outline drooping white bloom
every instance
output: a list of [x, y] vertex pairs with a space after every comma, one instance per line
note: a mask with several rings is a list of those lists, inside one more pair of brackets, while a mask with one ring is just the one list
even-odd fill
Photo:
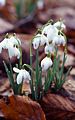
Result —
[[0, 43], [0, 47], [2, 50], [2, 48], [6, 49], [7, 47], [8, 42], [8, 38], [6, 38]]
[[8, 38], [5, 38], [0, 44], [0, 54], [2, 51], [2, 49], [7, 49], [8, 45]]
[[19, 60], [20, 56], [20, 52], [19, 49], [14, 45], [18, 45], [18, 44], [17, 40], [13, 38], [14, 39], [9, 38], [5, 38], [0, 44], [0, 54], [2, 51], [2, 49], [7, 49], [8, 50], [9, 58], [13, 58], [11, 57], [16, 56]]
[[64, 30], [66, 27], [64, 23], [62, 22], [64, 21], [58, 21], [53, 25], [59, 29]]
[[37, 34], [33, 40], [32, 45], [33, 43], [33, 48], [36, 49], [40, 46], [40, 34]]
[[38, 9], [42, 9], [44, 6], [44, 1], [42, 0], [38, 0], [37, 3], [37, 5]]
[[42, 71], [46, 71], [49, 67], [51, 67], [53, 63], [52, 62], [51, 58], [47, 57], [45, 57], [41, 62]]
[[11, 41], [13, 45], [19, 45], [17, 46], [21, 45], [21, 41], [16, 37], [15, 36], [11, 36], [10, 39], [10, 43]]
[[24, 69], [19, 70], [19, 69], [14, 67], [13, 70], [14, 72], [18, 73], [17, 78], [17, 84], [21, 84], [23, 82], [21, 81], [29, 82], [31, 79], [29, 72], [28, 72]]
[[42, 34], [37, 34], [33, 40], [33, 44], [32, 42], [33, 46], [33, 48], [36, 49], [40, 46], [44, 45], [47, 41], [48, 43], [48, 40], [46, 36]]
[[6, 2], [6, 0], [0, 0], [0, 6], [4, 6]]
[[52, 42], [54, 45], [59, 45], [57, 46], [63, 45], [63, 47], [66, 43], [66, 39], [65, 41], [64, 35], [63, 37], [60, 33], [60, 35], [55, 36]]
[[43, 29], [42, 34], [47, 36], [49, 42], [53, 40], [54, 36], [56, 36], [58, 33], [58, 29], [54, 26], [50, 24], [50, 25], [47, 26]]
[[45, 48], [45, 54], [51, 53], [51, 54], [55, 52], [55, 46], [54, 48], [53, 44], [48, 44], [50, 45], [46, 45]]
[[40, 46], [45, 45], [45, 43], [48, 44], [48, 39], [45, 35], [41, 34]]
[[14, 57], [12, 56], [17, 57], [18, 60], [20, 57], [20, 52], [18, 48], [12, 46], [12, 44], [10, 43], [7, 48], [8, 50], [9, 58], [10, 58]]

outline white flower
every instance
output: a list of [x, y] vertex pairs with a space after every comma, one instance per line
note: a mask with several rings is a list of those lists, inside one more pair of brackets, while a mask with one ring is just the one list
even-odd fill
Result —
[[33, 48], [36, 49], [40, 46], [40, 34], [37, 34], [33, 40], [32, 45], [33, 43]]
[[45, 35], [41, 34], [40, 45], [41, 46], [46, 44], [44, 43], [48, 44], [48, 39]]
[[37, 6], [40, 10], [41, 9], [44, 7], [44, 1], [42, 0], [38, 0], [37, 2]]
[[10, 39], [6, 38], [0, 43], [0, 54], [2, 52], [2, 48], [5, 49], [7, 49], [8, 45], [8, 40]]
[[17, 78], [17, 84], [21, 84], [23, 82], [21, 81], [29, 82], [31, 79], [29, 72], [28, 72], [24, 69], [19, 70], [19, 69], [14, 67], [13, 70], [14, 72], [18, 73]]
[[63, 37], [60, 33], [60, 35], [55, 36], [52, 42], [54, 45], [59, 45], [57, 46], [62, 45], [64, 46], [66, 43], [66, 39], [65, 41], [64, 35]]
[[51, 54], [55, 52], [55, 48], [54, 48], [53, 44], [48, 44], [50, 45], [46, 45], [45, 48], [45, 54], [51, 53]]
[[48, 40], [46, 36], [42, 34], [37, 34], [33, 40], [33, 44], [32, 42], [33, 46], [33, 48], [36, 49], [40, 46], [41, 46], [48, 42]]
[[0, 0], [0, 6], [4, 6], [6, 2], [6, 0]]
[[52, 62], [51, 58], [47, 57], [45, 57], [41, 62], [42, 71], [46, 71], [49, 67], [51, 67], [53, 63]]
[[58, 33], [58, 29], [54, 26], [50, 24], [50, 25], [47, 26], [43, 29], [42, 34], [47, 36], [49, 42], [51, 42], [53, 40], [54, 36], [56, 36]]
[[20, 57], [20, 52], [18, 48], [12, 46], [12, 44], [9, 44], [8, 49], [7, 47], [8, 51], [9, 57], [10, 58], [14, 57], [12, 56], [17, 57], [18, 60]]
[[0, 47], [6, 49], [7, 47], [8, 42], [8, 38], [6, 38], [0, 43]]
[[8, 50], [9, 58], [14, 57], [12, 56], [16, 56], [19, 60], [20, 56], [20, 52], [18, 48], [15, 48], [17, 47], [13, 45], [18, 45], [16, 38], [15, 40], [14, 38], [11, 42], [11, 38], [5, 38], [0, 44], [0, 54], [2, 51], [2, 49], [7, 49]]
[[64, 23], [62, 22], [64, 21], [58, 21], [53, 25], [59, 29], [64, 30], [66, 27]]
[[17, 46], [21, 45], [21, 41], [16, 37], [15, 36], [11, 36], [10, 39], [10, 43], [11, 41], [13, 45], [17, 45]]

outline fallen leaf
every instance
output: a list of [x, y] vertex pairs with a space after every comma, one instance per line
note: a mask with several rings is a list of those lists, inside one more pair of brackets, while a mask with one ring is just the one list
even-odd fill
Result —
[[10, 119], [8, 120], [46, 120], [45, 117], [44, 112], [43, 112], [41, 107], [40, 106], [37, 102], [33, 101], [28, 97], [24, 96], [13, 96], [9, 97], [4, 97], [0, 99], [0, 111], [5, 115], [3, 116], [7, 119], [6, 120]]

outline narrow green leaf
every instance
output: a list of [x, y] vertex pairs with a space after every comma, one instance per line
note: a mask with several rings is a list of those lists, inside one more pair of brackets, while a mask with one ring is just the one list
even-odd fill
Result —
[[29, 68], [31, 71], [31, 78], [30, 85], [32, 96], [33, 99], [35, 99], [34, 87], [33, 82], [33, 77], [34, 73], [32, 65], [32, 55], [33, 57], [32, 52], [32, 39], [30, 42], [30, 64]]
[[35, 95], [36, 99], [35, 97], [36, 101], [38, 98], [38, 91], [39, 79], [39, 60], [38, 49], [36, 51], [36, 76], [35, 87], [36, 97]]
[[14, 80], [12, 77], [11, 72], [9, 71], [7, 66], [5, 62], [3, 61], [4, 66], [8, 77], [13, 90], [14, 91], [15, 91]]
[[33, 72], [34, 74], [34, 72], [31, 66], [27, 64], [23, 64], [22, 68], [26, 67], [32, 71], [30, 72]]

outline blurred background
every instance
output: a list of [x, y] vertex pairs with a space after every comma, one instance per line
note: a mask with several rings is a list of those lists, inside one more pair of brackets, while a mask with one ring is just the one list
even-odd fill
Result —
[[[65, 34], [66, 34], [68, 40], [67, 44], [68, 44], [67, 50], [68, 52], [66, 65], [65, 65], [67, 70], [70, 67], [68, 66], [72, 66], [72, 70], [70, 74], [70, 79], [74, 81], [75, 79], [75, 0], [0, 0], [0, 41], [2, 41], [6, 33], [16, 33], [19, 38], [20, 38], [22, 42], [23, 58], [23, 62], [25, 63], [29, 63], [29, 41], [35, 33], [38, 28], [39, 28], [49, 20], [52, 19], [55, 21], [57, 21], [61, 18], [64, 22], [66, 26]], [[0, 93], [4, 94], [5, 89], [9, 88], [9, 83], [6, 77], [4, 70], [3, 63], [3, 58], [8, 64], [7, 56], [5, 52], [4, 54], [0, 54], [0, 87]], [[40, 59], [41, 59], [43, 55], [43, 51], [41, 49], [40, 51]], [[13, 66], [16, 60], [11, 60]], [[33, 53], [35, 59], [35, 52], [34, 54]], [[73, 85], [75, 85], [74, 83]], [[35, 63], [35, 60], [34, 61]]]

